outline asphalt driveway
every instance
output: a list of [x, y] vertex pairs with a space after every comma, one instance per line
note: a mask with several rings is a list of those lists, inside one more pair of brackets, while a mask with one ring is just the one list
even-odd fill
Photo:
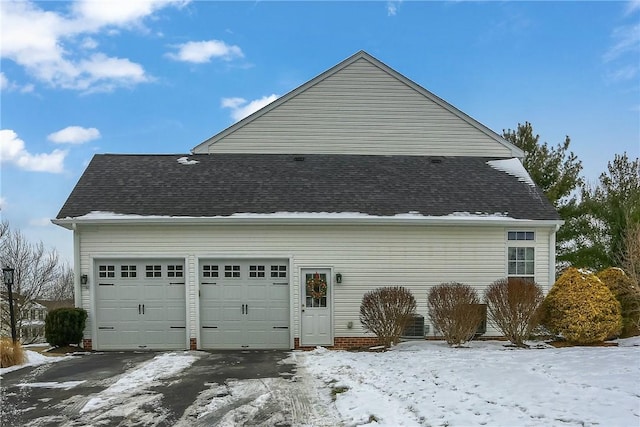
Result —
[[[213, 352], [118, 352], [83, 354], [70, 359], [35, 367], [29, 367], [3, 374], [1, 382], [1, 426], [166, 426], [187, 425], [191, 426], [232, 425], [294, 425], [315, 411], [315, 419], [324, 419], [310, 403], [309, 387], [296, 376], [296, 367], [288, 352], [277, 351]], [[327, 425], [332, 422], [329, 416]]]

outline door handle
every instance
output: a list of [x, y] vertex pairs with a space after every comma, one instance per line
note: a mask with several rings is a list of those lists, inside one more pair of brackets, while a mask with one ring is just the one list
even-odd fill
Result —
[[142, 314], [145, 314], [145, 306], [146, 305], [142, 304]]
[[242, 304], [241, 307], [241, 314], [245, 314], [245, 304]]
[[248, 314], [248, 304], [245, 304], [245, 314]]
[[138, 305], [138, 311], [140, 315], [141, 313], [141, 304]]

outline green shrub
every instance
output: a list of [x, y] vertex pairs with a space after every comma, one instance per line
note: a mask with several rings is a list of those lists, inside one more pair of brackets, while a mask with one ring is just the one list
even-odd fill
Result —
[[59, 308], [48, 313], [45, 319], [45, 338], [50, 345], [58, 347], [66, 346], [72, 344], [78, 344], [81, 342], [86, 323], [87, 313], [84, 309], [78, 308]]
[[608, 287], [620, 303], [623, 326], [621, 336], [626, 337], [638, 335], [640, 332], [640, 286], [627, 276], [622, 269], [611, 267], [597, 273], [597, 277]]
[[505, 337], [518, 347], [526, 347], [524, 340], [528, 338], [533, 330], [539, 323], [539, 309], [544, 297], [541, 287], [533, 281], [519, 278], [498, 279], [486, 289], [484, 296], [488, 311], [488, 316]]
[[26, 361], [26, 356], [21, 345], [19, 341], [14, 342], [9, 338], [0, 338], [0, 368], [4, 368], [16, 365], [24, 364]]
[[360, 308], [360, 320], [364, 328], [377, 336], [381, 344], [387, 347], [397, 343], [416, 309], [416, 301], [410, 290], [403, 287], [381, 287], [366, 293], [363, 297]]
[[622, 324], [620, 304], [606, 285], [592, 273], [574, 268], [569, 268], [558, 279], [545, 299], [542, 306], [544, 325], [553, 333], [562, 337], [570, 342], [578, 344], [588, 344], [601, 342], [620, 333]]
[[458, 346], [473, 338], [484, 319], [484, 309], [480, 302], [476, 291], [470, 285], [452, 282], [440, 284], [429, 291], [427, 299], [429, 315], [429, 319], [436, 329], [442, 333], [448, 344]]

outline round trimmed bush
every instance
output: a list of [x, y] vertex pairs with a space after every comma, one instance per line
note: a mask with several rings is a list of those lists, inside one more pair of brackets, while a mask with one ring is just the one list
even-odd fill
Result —
[[545, 299], [542, 306], [543, 314], [543, 323], [551, 332], [564, 338], [570, 342], [578, 344], [589, 344], [601, 342], [608, 338], [616, 336], [620, 333], [622, 324], [620, 304], [606, 285], [591, 272], [574, 268], [568, 268], [556, 282]]
[[79, 344], [82, 339], [88, 315], [84, 309], [80, 308], [59, 308], [48, 313], [45, 319], [45, 337], [48, 343], [56, 347], [63, 347], [72, 344]]
[[640, 288], [639, 284], [634, 282], [621, 268], [611, 267], [597, 273], [597, 276], [611, 291], [620, 303], [623, 326], [621, 336], [625, 337], [638, 335], [640, 332], [639, 328], [640, 322]]

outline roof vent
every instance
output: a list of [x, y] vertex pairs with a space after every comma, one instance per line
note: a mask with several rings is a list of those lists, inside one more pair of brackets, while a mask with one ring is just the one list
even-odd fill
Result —
[[295, 156], [294, 159], [294, 161], [301, 162], [305, 160], [305, 157], [303, 156]]
[[433, 157], [435, 158], [431, 158], [431, 163], [434, 164], [438, 164], [442, 163], [443, 159], [440, 157]]

